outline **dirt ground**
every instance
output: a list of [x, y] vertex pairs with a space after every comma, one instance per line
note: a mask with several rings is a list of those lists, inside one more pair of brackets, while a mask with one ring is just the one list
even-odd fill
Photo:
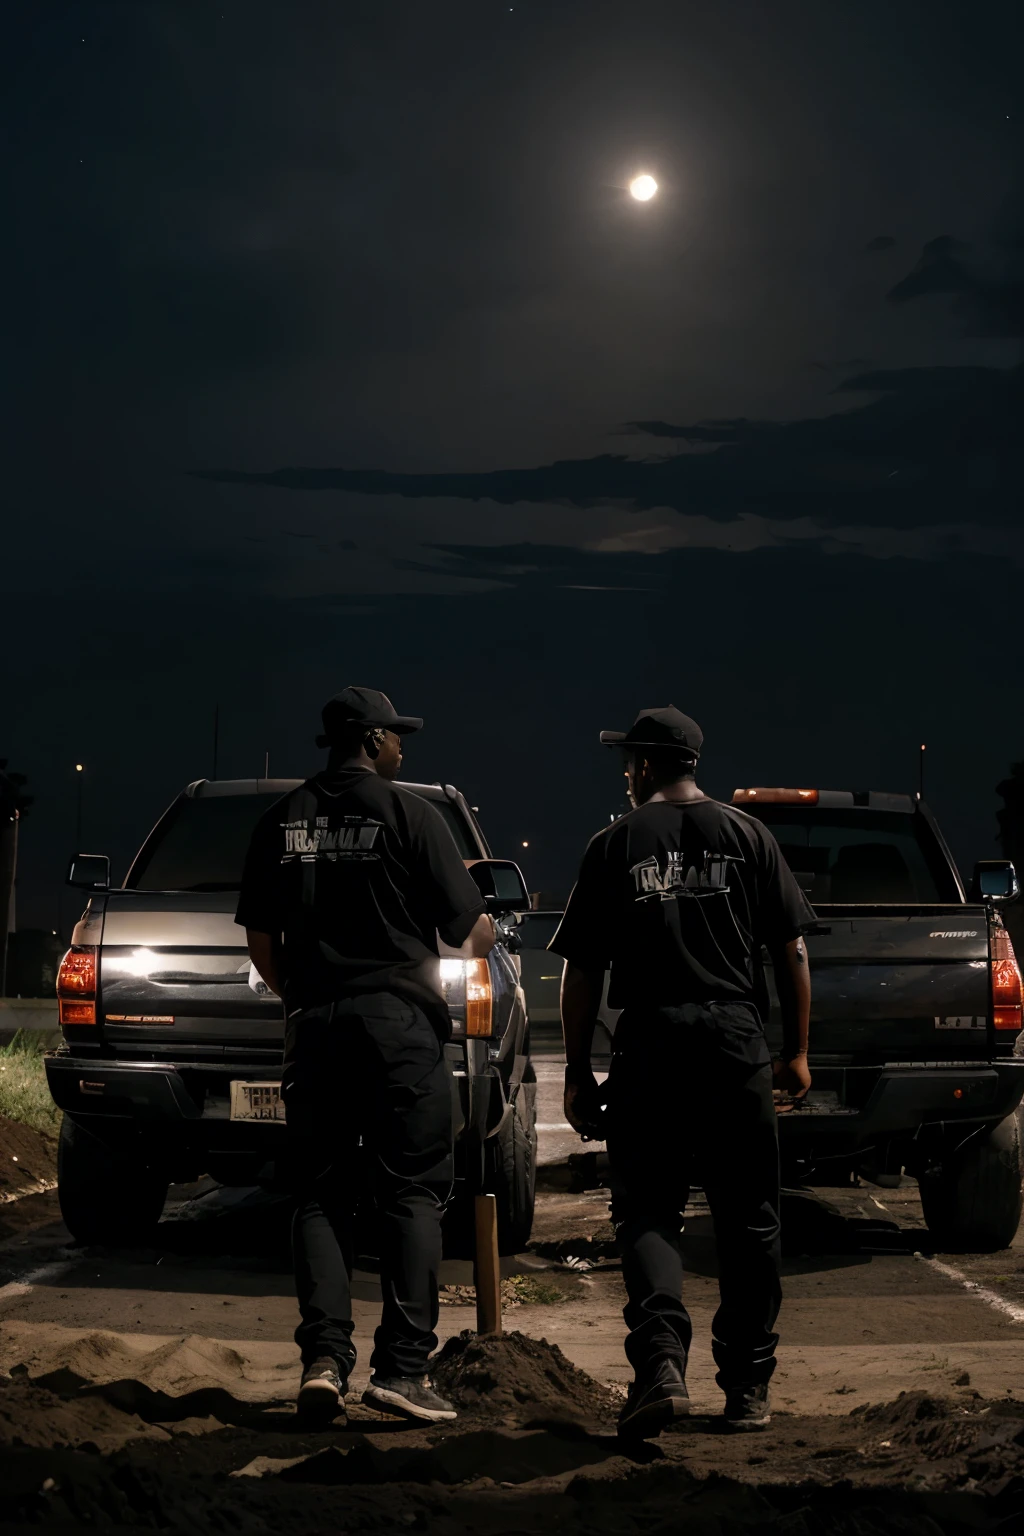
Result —
[[[687, 1295], [697, 1330], [690, 1372], [693, 1416], [649, 1446], [624, 1446], [613, 1430], [628, 1374], [622, 1353], [621, 1280], [603, 1188], [583, 1188], [563, 1163], [544, 1168], [534, 1238], [527, 1253], [505, 1262], [503, 1339], [477, 1340], [469, 1266], [446, 1265], [436, 1379], [460, 1409], [455, 1424], [418, 1430], [360, 1405], [366, 1365], [356, 1371], [346, 1422], [312, 1432], [293, 1415], [298, 1372], [284, 1207], [263, 1197], [202, 1187], [178, 1191], [164, 1218], [159, 1249], [126, 1251], [72, 1248], [46, 1191], [0, 1207], [21, 1221], [0, 1240], [0, 1531], [105, 1530], [355, 1532], [522, 1533], [542, 1524], [566, 1533], [821, 1533], [1014, 1532], [1024, 1520], [1024, 1277], [1021, 1248], [981, 1259], [930, 1255], [913, 1184], [892, 1192], [866, 1186], [786, 1195], [786, 1296], [772, 1425], [759, 1436], [726, 1432], [708, 1342], [717, 1289], [709, 1218], [698, 1193], [687, 1215]], [[376, 1281], [368, 1269], [356, 1278], [357, 1331], [365, 1345], [376, 1317]]]
[[2, 1221], [5, 1207], [19, 1200], [24, 1194], [54, 1188], [56, 1181], [56, 1142], [54, 1138], [0, 1115], [0, 1221]]
[[[311, 1432], [297, 1423], [288, 1402], [209, 1386], [176, 1393], [146, 1382], [166, 1371], [170, 1360], [136, 1357], [134, 1374], [99, 1385], [70, 1367], [34, 1375], [18, 1369], [0, 1384], [0, 1530], [153, 1529], [181, 1532], [238, 1531], [291, 1533], [394, 1531], [521, 1533], [540, 1524], [568, 1533], [696, 1532], [703, 1536], [741, 1532], [822, 1533], [1012, 1532], [1024, 1517], [1024, 1407], [1017, 1402], [990, 1402], [967, 1390], [943, 1399], [917, 1393], [831, 1417], [783, 1413], [759, 1436], [729, 1434], [714, 1417], [698, 1416], [649, 1445], [625, 1445], [613, 1434], [617, 1395], [573, 1368], [557, 1348], [512, 1331], [499, 1340], [462, 1335], [449, 1342], [436, 1368], [437, 1380], [459, 1405], [460, 1420], [441, 1429], [413, 1429], [352, 1402], [347, 1425]], [[202, 1369], [214, 1363], [195, 1342], [175, 1354], [180, 1368], [190, 1347]], [[238, 1361], [216, 1362], [227, 1375]]]
[[736, 1536], [748, 1530], [790, 1536], [1017, 1532], [1024, 1527], [1024, 1236], [1000, 1255], [933, 1254], [913, 1180], [894, 1190], [866, 1184], [786, 1192], [783, 1208], [785, 1296], [771, 1426], [759, 1436], [726, 1432], [709, 1344], [718, 1286], [710, 1215], [699, 1191], [687, 1211], [685, 1292], [696, 1330], [689, 1370], [692, 1416], [648, 1447], [623, 1445], [614, 1430], [629, 1374], [623, 1351], [622, 1285], [597, 1148], [569, 1167], [581, 1144], [561, 1121], [561, 1061], [538, 1061], [542, 1167], [535, 1229], [528, 1251], [503, 1262], [503, 1339], [477, 1340], [471, 1265], [443, 1266], [437, 1380], [460, 1408], [454, 1425], [416, 1430], [360, 1404], [380, 1296], [372, 1265], [356, 1272], [354, 1306], [360, 1355], [344, 1420], [314, 1433], [293, 1414], [299, 1374], [286, 1204], [261, 1193], [202, 1185], [175, 1188], [151, 1249], [77, 1249], [59, 1220], [52, 1141], [0, 1122], [0, 1532], [161, 1529], [175, 1534], [435, 1531], [441, 1536], [532, 1532]]

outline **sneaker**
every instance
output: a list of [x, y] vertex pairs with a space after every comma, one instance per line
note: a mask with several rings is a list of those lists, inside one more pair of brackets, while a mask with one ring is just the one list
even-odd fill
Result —
[[743, 1431], [764, 1429], [770, 1423], [770, 1396], [767, 1382], [727, 1390], [724, 1416], [727, 1424], [732, 1428]]
[[434, 1392], [428, 1377], [383, 1377], [373, 1374], [362, 1398], [365, 1405], [415, 1419], [434, 1422], [453, 1420], [458, 1416], [454, 1406]]
[[343, 1406], [346, 1382], [336, 1361], [330, 1357], [320, 1357], [304, 1369], [297, 1400], [297, 1410], [304, 1417], [325, 1420], [334, 1419]]
[[647, 1439], [656, 1436], [675, 1419], [689, 1415], [689, 1399], [682, 1365], [674, 1360], [662, 1360], [650, 1372], [645, 1372], [629, 1388], [626, 1403], [618, 1418], [618, 1434], [625, 1438]]

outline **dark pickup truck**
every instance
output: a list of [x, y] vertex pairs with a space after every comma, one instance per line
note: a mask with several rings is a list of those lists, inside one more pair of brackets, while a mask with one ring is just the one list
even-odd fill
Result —
[[[814, 1086], [804, 1106], [779, 1116], [783, 1162], [790, 1176], [813, 1182], [815, 1171], [851, 1168], [880, 1183], [897, 1183], [903, 1170], [917, 1178], [929, 1231], [940, 1247], [985, 1251], [1009, 1246], [1022, 1211], [1022, 1098], [1024, 1094], [1024, 1038], [1021, 1034], [1021, 977], [999, 908], [1018, 894], [1013, 865], [1002, 861], [980, 863], [967, 891], [934, 819], [918, 796], [891, 793], [756, 788], [735, 791], [733, 804], [770, 826], [819, 919], [807, 934], [813, 992], [810, 1059]], [[769, 1032], [774, 1053], [782, 1049], [778, 1017], [774, 1009]]]
[[[80, 1242], [109, 1242], [143, 1237], [158, 1221], [171, 1182], [191, 1182], [204, 1173], [227, 1185], [274, 1184], [284, 1126], [280, 1087], [284, 1022], [282, 1004], [252, 971], [242, 930], [233, 921], [245, 851], [255, 822], [271, 803], [296, 787], [298, 779], [194, 782], [175, 800], [145, 841], [120, 888], [109, 887], [109, 860], [97, 855], [76, 855], [68, 881], [90, 896], [59, 971], [57, 989], [64, 1044], [45, 1058], [49, 1089], [64, 1114], [58, 1152], [58, 1191], [65, 1224]], [[452, 1021], [452, 1041], [444, 1048], [451, 1074], [458, 1180], [449, 1216], [448, 1252], [467, 1247], [472, 1193], [495, 1193], [502, 1251], [524, 1248], [532, 1225], [536, 1161], [536, 1080], [529, 1056], [529, 1023], [519, 971], [516, 913], [530, 904], [518, 866], [493, 858], [472, 809], [453, 786], [406, 784], [399, 787], [429, 800], [442, 814], [498, 925], [499, 940], [487, 960], [464, 959], [441, 946], [441, 978]]]

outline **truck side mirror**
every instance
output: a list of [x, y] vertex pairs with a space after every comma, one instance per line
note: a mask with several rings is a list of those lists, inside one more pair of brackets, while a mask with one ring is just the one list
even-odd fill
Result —
[[110, 890], [110, 856], [77, 853], [69, 862], [66, 879], [66, 883], [73, 888], [94, 892]]
[[480, 859], [469, 864], [468, 869], [486, 903], [487, 911], [492, 915], [501, 915], [515, 911], [530, 910], [530, 896], [520, 869], [513, 861], [490, 859]]
[[984, 901], [999, 905], [1011, 902], [1017, 898], [1021, 890], [1013, 862], [1006, 860], [986, 860], [975, 863], [970, 895], [971, 899]]

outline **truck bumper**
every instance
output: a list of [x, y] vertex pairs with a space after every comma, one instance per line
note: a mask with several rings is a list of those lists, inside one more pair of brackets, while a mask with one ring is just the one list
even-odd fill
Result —
[[[49, 1090], [56, 1106], [76, 1119], [132, 1121], [197, 1132], [202, 1140], [207, 1130], [248, 1137], [257, 1133], [274, 1139], [282, 1134], [281, 1122], [266, 1124], [229, 1121], [230, 1080], [278, 1082], [282, 1073], [279, 1066], [182, 1065], [80, 1058], [57, 1051], [44, 1057]], [[488, 1041], [480, 1040], [445, 1048], [451, 1078], [453, 1123], [456, 1139], [469, 1131], [480, 1141], [496, 1133], [508, 1109], [508, 1097], [499, 1063], [488, 1060]], [[521, 1077], [526, 1058], [515, 1055], [506, 1072], [511, 1090]]]
[[[216, 1119], [227, 1117], [213, 1114], [204, 1116], [205, 1104], [198, 1102], [175, 1067], [159, 1063], [116, 1062], [52, 1054], [45, 1058], [47, 1081], [51, 1095], [57, 1107], [79, 1119], [87, 1116], [152, 1121], [200, 1122], [203, 1118]], [[245, 1079], [275, 1081], [281, 1074], [265, 1069], [254, 1069]]]
[[861, 1109], [850, 1109], [826, 1103], [819, 1108], [812, 1097], [806, 1107], [779, 1116], [780, 1142], [784, 1151], [798, 1152], [813, 1144], [822, 1155], [841, 1155], [886, 1140], [917, 1137], [922, 1130], [939, 1131], [999, 1122], [1016, 1109], [1024, 1097], [1024, 1059], [969, 1066], [937, 1065], [882, 1069]]

